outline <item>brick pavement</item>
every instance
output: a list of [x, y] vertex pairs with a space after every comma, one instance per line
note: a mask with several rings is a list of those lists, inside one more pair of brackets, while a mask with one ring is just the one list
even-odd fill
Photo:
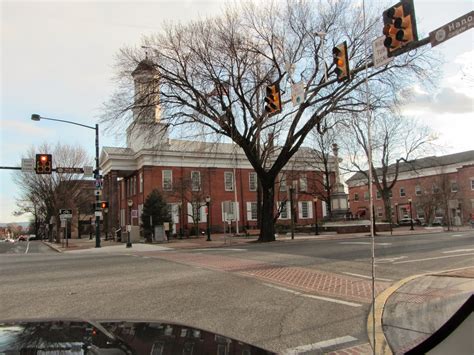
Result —
[[[286, 266], [253, 260], [239, 258], [212, 254], [168, 252], [164, 253], [154, 252], [139, 253], [141, 254], [179, 263], [229, 272], [233, 272], [263, 280], [309, 293], [358, 301], [368, 303], [372, 301], [371, 281], [354, 277], [327, 272], [301, 267]], [[389, 282], [375, 282], [376, 295], [389, 286]]]

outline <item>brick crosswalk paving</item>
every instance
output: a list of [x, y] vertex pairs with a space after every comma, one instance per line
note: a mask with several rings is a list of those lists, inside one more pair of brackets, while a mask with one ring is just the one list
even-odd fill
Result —
[[[272, 267], [274, 268], [256, 269], [253, 270], [249, 269], [241, 272], [255, 277], [305, 291], [305, 292], [337, 297], [347, 298], [370, 303], [372, 296], [372, 284], [370, 280], [363, 280], [353, 277], [345, 276], [333, 273], [299, 267]], [[385, 282], [375, 282], [376, 295], [390, 285]]]
[[208, 254], [192, 253], [159, 253], [149, 254], [146, 255], [180, 263], [203, 267], [217, 270], [237, 272], [258, 267], [271, 267], [271, 264], [263, 262], [226, 256]]
[[326, 353], [328, 355], [364, 355], [373, 354], [373, 352], [371, 347], [369, 343], [365, 343], [365, 344], [356, 345], [349, 348], [342, 349]]
[[[150, 256], [185, 264], [212, 269], [238, 273], [247, 276], [249, 276], [309, 293], [358, 301], [368, 303], [372, 301], [371, 281], [364, 279], [306, 268], [300, 267], [285, 266], [252, 260], [220, 255], [195, 253], [160, 253], [146, 254]], [[376, 295], [389, 286], [389, 282], [375, 282]]]

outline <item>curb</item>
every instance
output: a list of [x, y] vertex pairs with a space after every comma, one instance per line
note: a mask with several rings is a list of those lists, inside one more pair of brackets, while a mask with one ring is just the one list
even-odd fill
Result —
[[55, 246], [47, 242], [43, 241], [41, 242], [45, 245], [46, 245], [55, 251], [59, 253], [62, 253], [62, 250], [61, 250]]
[[[373, 309], [372, 306], [367, 319], [367, 330], [369, 341], [375, 354], [394, 355], [385, 336], [383, 329], [383, 313], [386, 302], [391, 295], [404, 285], [411, 281], [420, 277], [439, 274], [452, 271], [465, 269], [470, 267], [462, 267], [464, 268], [459, 268], [447, 270], [443, 270], [438, 272], [432, 272], [414, 275], [401, 280], [386, 289], [375, 298], [375, 306]], [[375, 346], [374, 348], [373, 329], [374, 329], [372, 325], [374, 314], [375, 314]]]

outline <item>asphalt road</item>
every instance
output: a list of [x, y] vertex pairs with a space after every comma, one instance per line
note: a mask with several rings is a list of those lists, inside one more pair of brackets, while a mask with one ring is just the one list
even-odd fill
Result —
[[[314, 240], [282, 242], [203, 250], [138, 252], [132, 250], [127, 254], [77, 252], [60, 254], [47, 251], [37, 253], [0, 255], [0, 320], [14, 319], [51, 318], [120, 319], [179, 322], [239, 339], [278, 352], [310, 344], [324, 352], [367, 343], [367, 320], [371, 299], [365, 291], [370, 282], [371, 268], [370, 238], [342, 239], [332, 240]], [[395, 281], [414, 274], [474, 266], [474, 231], [390, 237], [377, 237], [376, 242], [376, 271], [377, 285], [383, 290]], [[314, 281], [312, 286], [306, 286], [310, 277]]]
[[56, 252], [40, 241], [22, 241], [13, 243], [7, 242], [0, 242], [0, 254], [23, 254], [46, 253], [54, 253]]

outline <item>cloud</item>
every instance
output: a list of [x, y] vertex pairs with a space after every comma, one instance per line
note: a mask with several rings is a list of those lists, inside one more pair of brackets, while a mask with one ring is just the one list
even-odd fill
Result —
[[0, 127], [2, 134], [6, 136], [11, 134], [14, 135], [18, 135], [21, 131], [21, 135], [28, 135], [41, 136], [45, 137], [51, 134], [51, 130], [40, 126], [30, 121], [8, 120], [2, 119], [0, 122]]
[[413, 88], [405, 90], [401, 95], [406, 102], [404, 105], [405, 111], [427, 111], [435, 113], [451, 113], [455, 114], [470, 113], [474, 110], [474, 97], [469, 96], [461, 92], [456, 91], [448, 87], [443, 87], [441, 90], [434, 94], [419, 91]]

